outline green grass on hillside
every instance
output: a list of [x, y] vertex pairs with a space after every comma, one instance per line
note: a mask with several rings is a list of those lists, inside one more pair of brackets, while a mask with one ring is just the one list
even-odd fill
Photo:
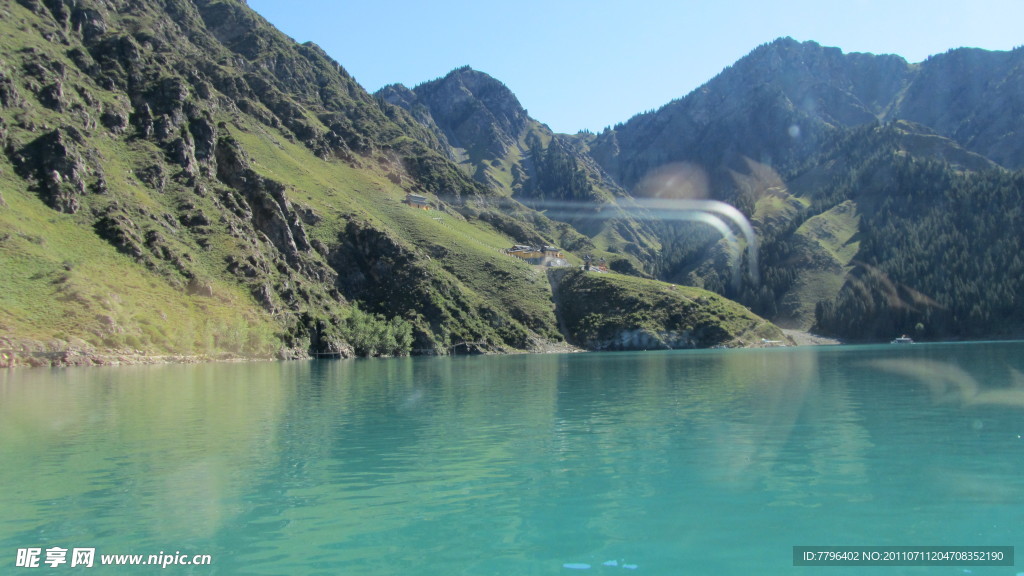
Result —
[[6, 176], [0, 180], [7, 208], [0, 208], [0, 276], [0, 333], [41, 341], [77, 339], [97, 348], [140, 350], [149, 353], [269, 355], [276, 351], [275, 327], [268, 317], [253, 306], [250, 298], [229, 283], [214, 282], [212, 297], [194, 296], [167, 283], [165, 278], [142, 267], [75, 221], [75, 216], [59, 214], [25, 191], [18, 189], [14, 180]]
[[777, 327], [755, 315], [743, 306], [708, 291], [630, 276], [566, 270], [553, 273], [556, 282], [559, 313], [572, 343], [592, 349], [616, 349], [736, 346], [758, 344], [761, 339], [784, 340], [784, 336]]
[[773, 319], [781, 325], [806, 330], [814, 323], [815, 306], [817, 302], [834, 300], [844, 282], [860, 246], [858, 235], [860, 219], [856, 205], [850, 201], [846, 201], [823, 213], [812, 217], [798, 228], [793, 238], [800, 261], [805, 264], [796, 268], [796, 276], [791, 287], [781, 297], [778, 304], [778, 317]]
[[[560, 339], [555, 323], [550, 288], [545, 276], [533, 267], [504, 253], [516, 240], [498, 232], [482, 221], [471, 222], [450, 209], [423, 211], [404, 206], [405, 192], [373, 168], [358, 169], [342, 162], [316, 159], [303, 147], [258, 130], [248, 131], [236, 130], [231, 133], [244, 145], [252, 160], [256, 171], [270, 178], [288, 183], [291, 202], [308, 206], [323, 219], [310, 229], [310, 235], [329, 245], [336, 244], [346, 222], [351, 219], [365, 221], [396, 236], [422, 259], [421, 265], [438, 267], [437, 271], [461, 287], [465, 295], [481, 307], [494, 306], [511, 315], [514, 321], [539, 332], [545, 338]], [[428, 198], [438, 207], [444, 208], [435, 196], [428, 194]]]
[[848, 200], [823, 213], [810, 218], [797, 229], [797, 234], [813, 241], [832, 257], [841, 266], [848, 266], [859, 250], [859, 242], [854, 238], [859, 229], [860, 217], [857, 211], [856, 204]]

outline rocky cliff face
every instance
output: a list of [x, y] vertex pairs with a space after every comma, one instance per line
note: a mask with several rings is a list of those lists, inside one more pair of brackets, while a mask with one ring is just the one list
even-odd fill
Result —
[[643, 193], [642, 180], [663, 165], [683, 161], [700, 166], [712, 177], [712, 196], [729, 199], [734, 193], [728, 170], [747, 171], [743, 159], [751, 159], [782, 172], [815, 153], [835, 130], [882, 120], [896, 97], [907, 87], [913, 72], [903, 58], [860, 54], [844, 55], [839, 49], [782, 39], [758, 48], [689, 95], [658, 110], [635, 117], [611, 131], [600, 134], [592, 146], [593, 155], [608, 172], [634, 193]]
[[898, 103], [894, 104], [888, 118], [909, 120], [927, 126], [952, 139], [968, 150], [987, 157], [1008, 168], [1024, 169], [1024, 138], [1022, 132], [1024, 122], [1019, 111], [1024, 109], [1024, 50], [1018, 49], [1011, 52], [993, 52], [975, 49], [962, 48], [931, 57], [920, 65], [912, 83]]
[[[883, 176], [899, 171], [899, 161], [938, 162], [972, 174], [1022, 166], [1021, 116], [1011, 111], [1021, 108], [1020, 73], [1024, 50], [1000, 53], [960, 48], [913, 65], [898, 57], [850, 54], [808, 42], [781, 39], [758, 48], [694, 92], [653, 112], [639, 115], [590, 139], [590, 153], [602, 168], [635, 196], [665, 198], [707, 197], [726, 201], [738, 207], [758, 229], [763, 283], [749, 282], [739, 291], [720, 281], [725, 272], [719, 236], [672, 225], [661, 228], [659, 276], [709, 287], [741, 300], [768, 317], [804, 328], [812, 323], [814, 302], [831, 302], [845, 282], [857, 280], [847, 274], [868, 257], [856, 240], [880, 233], [866, 227], [882, 204], [856, 201], [855, 197], [874, 198], [891, 188]], [[862, 168], [882, 140], [892, 156], [852, 199], [838, 194]], [[986, 176], [970, 177], [980, 203], [1000, 203], [999, 199], [986, 200]], [[922, 277], [909, 281], [934, 295], [943, 291]], [[909, 261], [926, 257], [920, 245], [897, 257]], [[825, 227], [846, 236], [846, 244], [838, 243]], [[922, 218], [934, 205], [925, 202], [917, 207]], [[1003, 230], [1014, 238], [1022, 233], [1016, 226]], [[975, 277], [957, 280], [972, 283]]]
[[[504, 211], [486, 207], [490, 189], [470, 179], [441, 153], [448, 138], [475, 138], [469, 129], [444, 134], [424, 126], [406, 112], [366, 93], [341, 67], [313, 44], [296, 45], [237, 0], [170, 0], [154, 3], [108, 0], [21, 0], [0, 6], [5, 41], [0, 44], [0, 185], [0, 256], [11, 273], [3, 292], [12, 296], [0, 313], [0, 325], [6, 334], [65, 342], [77, 338], [91, 349], [132, 347], [132, 353], [271, 354], [448, 352], [456, 341], [487, 350], [527, 349], [559, 337], [543, 291], [491, 302], [479, 294], [492, 289], [464, 263], [508, 260], [499, 251], [511, 238], [479, 252], [450, 254], [437, 249], [469, 235], [501, 236], [487, 221], [503, 222]], [[428, 216], [413, 218], [400, 201], [408, 191], [427, 195], [456, 225], [444, 227]], [[493, 115], [494, 139], [526, 118], [513, 109]], [[71, 320], [56, 326], [31, 296], [37, 294]], [[486, 87], [468, 77], [462, 86], [476, 98], [491, 103]], [[526, 221], [519, 224], [544, 243], [556, 241]], [[45, 222], [61, 218], [57, 231]]]
[[433, 128], [448, 146], [459, 149], [470, 158], [473, 164], [496, 161], [507, 156], [518, 143], [530, 124], [530, 119], [516, 97], [505, 85], [485, 74], [466, 67], [455, 70], [443, 78], [422, 84], [412, 90], [396, 85], [386, 87], [377, 94], [387, 101], [411, 111], [429, 127]]
[[376, 96], [405, 110], [435, 136], [445, 154], [462, 165], [478, 181], [509, 196], [522, 193], [529, 173], [532, 169], [530, 156], [532, 143], [548, 142], [553, 136], [551, 131], [528, 116], [516, 97], [504, 84], [484, 73], [463, 66], [445, 76], [410, 89], [400, 85], [390, 85], [380, 90]]
[[377, 96], [406, 110], [437, 137], [447, 155], [458, 162], [479, 181], [501, 194], [543, 211], [553, 218], [569, 224], [590, 240], [572, 242], [574, 251], [594, 253], [612, 260], [620, 269], [638, 272], [653, 270], [657, 244], [650, 226], [631, 209], [629, 194], [593, 160], [585, 140], [552, 133], [547, 126], [530, 117], [513, 93], [501, 82], [484, 73], [463, 66], [442, 77], [411, 89], [398, 85], [384, 87]]
[[[499, 82], [466, 68], [412, 90], [393, 88], [386, 98], [411, 112], [480, 179], [574, 226], [610, 255], [629, 254], [619, 268], [709, 288], [742, 301], [758, 312], [803, 329], [815, 322], [815, 307], [845, 295], [840, 307], [869, 307], [884, 316], [887, 305], [855, 301], [850, 285], [877, 274], [863, 270], [864, 260], [881, 269], [898, 270], [897, 261], [921, 271], [931, 251], [921, 243], [903, 242], [899, 253], [873, 253], [880, 235], [895, 233], [872, 229], [888, 204], [878, 199], [890, 194], [915, 195], [915, 190], [894, 188], [885, 178], [902, 173], [904, 187], [953, 186], [972, 190], [979, 203], [1011, 207], [994, 182], [1004, 182], [1003, 168], [1019, 169], [1024, 159], [1022, 116], [1021, 49], [1002, 53], [960, 48], [913, 65], [896, 56], [842, 53], [839, 49], [784, 38], [759, 47], [694, 92], [597, 135], [551, 135], [524, 118], [518, 103]], [[697, 224], [662, 219], [631, 202], [646, 199], [721, 199], [737, 207], [756, 229], [761, 257], [758, 270], [744, 270], [742, 284], [726, 281], [739, 256], [730, 254], [728, 242], [696, 215]], [[917, 233], [922, 238], [950, 226], [966, 236], [978, 233], [968, 222], [935, 224], [944, 218], [931, 211], [940, 203], [934, 198], [910, 207], [933, 228]], [[905, 286], [936, 297], [949, 292], [924, 273], [900, 276]], [[925, 307], [900, 320], [921, 325], [947, 315]], [[973, 285], [981, 274], [989, 284], [1006, 284], [996, 270], [954, 280], [961, 285]], [[971, 334], [1006, 332], [994, 323], [978, 320]], [[597, 223], [594, 217], [610, 205], [621, 212]], [[908, 172], [906, 164], [945, 167]], [[1011, 237], [1022, 236], [1018, 226], [1003, 229]], [[1010, 298], [975, 307], [1002, 307]], [[986, 260], [1002, 261], [1004, 257], [988, 253]], [[937, 183], [910, 180], [937, 177]], [[1023, 291], [1023, 287], [1003, 290], [1007, 294]], [[560, 212], [563, 202], [574, 207]]]
[[[927, 126], [973, 152], [987, 156], [1009, 168], [1019, 168], [1021, 159], [1020, 116], [1006, 112], [1021, 107], [1023, 51], [993, 52], [971, 49], [953, 50], [918, 64], [910, 64], [898, 56], [842, 53], [839, 49], [785, 38], [760, 47], [692, 93], [653, 112], [639, 115], [597, 137], [591, 153], [609, 173], [634, 193], [645, 176], [668, 162], [695, 162], [712, 174], [742, 167], [739, 159], [746, 158], [769, 165], [783, 174], [818, 152], [835, 131], [871, 123], [905, 119]], [[734, 185], [722, 178], [717, 195], [727, 197]]]
[[[838, 49], [783, 38], [758, 48], [689, 95], [599, 134], [553, 135], [538, 129], [503, 85], [481, 73], [464, 68], [413, 89], [392, 86], [382, 92], [385, 99], [408, 110], [446, 144], [449, 156], [463, 162], [478, 180], [509, 193], [584, 233], [600, 255], [612, 258], [624, 270], [707, 287], [739, 299], [763, 313], [807, 328], [815, 300], [833, 297], [851, 260], [826, 265], [833, 273], [822, 274], [815, 255], [796, 268], [810, 274], [769, 268], [790, 266], [778, 258], [806, 240], [794, 235], [801, 222], [820, 214], [807, 206], [809, 196], [828, 196], [806, 186], [835, 187], [856, 164], [835, 158], [822, 163], [849, 135], [866, 126], [906, 121], [898, 127], [901, 154], [945, 162], [962, 169], [1016, 168], [1023, 158], [1020, 119], [1009, 112], [1020, 107], [1020, 50], [1008, 54], [959, 49], [914, 65], [895, 55], [845, 54]], [[732, 262], [720, 236], [704, 224], [669, 222], [633, 206], [632, 199], [710, 198], [734, 204], [756, 226], [768, 257], [765, 269], [747, 276], [769, 278], [768, 285], [752, 283], [737, 289], [727, 280]], [[799, 180], [803, 200], [790, 191], [790, 183]], [[826, 285], [829, 289], [809, 289], [807, 284]], [[620, 212], [612, 217], [608, 205]]]

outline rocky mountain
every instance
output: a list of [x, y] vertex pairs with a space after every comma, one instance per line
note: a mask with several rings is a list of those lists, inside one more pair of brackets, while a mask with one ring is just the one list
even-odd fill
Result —
[[820, 149], [827, 138], [837, 131], [874, 122], [913, 121], [951, 139], [968, 150], [986, 156], [1010, 169], [1020, 168], [1021, 116], [1013, 112], [1024, 104], [1021, 80], [1024, 51], [998, 52], [959, 48], [914, 65], [892, 55], [844, 54], [838, 49], [784, 38], [758, 48], [694, 92], [655, 111], [637, 116], [598, 136], [591, 147], [593, 155], [608, 172], [634, 193], [643, 178], [658, 167], [670, 162], [693, 162], [707, 166], [712, 173], [726, 169], [743, 169], [744, 158], [772, 166], [779, 173], [787, 173]]
[[712, 196], [729, 197], [735, 194], [730, 171], [748, 172], [747, 161], [755, 161], [783, 173], [817, 151], [836, 130], [883, 119], [894, 98], [905, 89], [910, 80], [910, 68], [901, 57], [843, 53], [838, 49], [786, 39], [763, 45], [690, 94], [651, 113], [642, 114], [597, 136], [591, 146], [592, 154], [605, 169], [632, 192], [649, 195], [667, 193], [643, 186], [644, 179], [663, 165], [684, 161], [703, 167], [710, 177]]
[[[852, 339], [877, 340], [895, 332], [916, 334], [920, 338], [972, 338], [1016, 335], [1022, 318], [1014, 303], [1023, 286], [1014, 246], [1022, 238], [1018, 218], [1024, 185], [1020, 172], [1012, 172], [919, 125], [901, 121], [852, 130], [826, 153], [818, 156], [788, 183], [785, 197], [798, 205], [791, 218], [781, 219], [765, 246], [763, 265], [765, 274], [760, 307], [773, 309], [771, 316], [781, 322], [814, 322], [815, 330]], [[768, 202], [757, 203], [768, 214]]]
[[[1018, 90], [1024, 50], [1000, 53], [960, 48], [913, 65], [897, 57], [841, 53], [838, 49], [781, 39], [756, 50], [693, 93], [654, 112], [642, 115], [595, 137], [590, 150], [603, 167], [637, 196], [671, 196], [674, 191], [657, 187], [659, 170], [681, 165], [705, 178], [701, 194], [731, 202], [751, 218], [759, 233], [762, 281], [734, 291], [718, 281], [722, 267], [715, 264], [715, 241], [692, 235], [663, 235], [661, 275], [668, 279], [712, 287], [751, 305], [757, 311], [785, 325], [804, 328], [813, 325], [847, 338], [880, 339], [898, 330], [938, 338], [1015, 334], [1014, 322], [999, 322], [983, 313], [952, 313], [964, 305], [951, 296], [954, 286], [1004, 286], [998, 308], [1010, 306], [1023, 287], [1006, 288], [1006, 277], [1015, 278], [1012, 266], [954, 273], [939, 264], [923, 237], [954, 229], [965, 238], [986, 237], [990, 229], [943, 212], [953, 206], [917, 194], [918, 188], [941, 188], [943, 198], [972, 191], [977, 211], [1014, 211], [1020, 188], [1010, 197], [996, 195], [990, 181], [1006, 178], [1006, 169], [1018, 169], [1022, 161], [1021, 116], [1012, 112], [1024, 105], [1024, 92]], [[930, 298], [930, 304], [894, 309], [884, 290], [861, 296], [855, 306], [850, 292], [883, 269], [889, 279]], [[911, 228], [928, 219], [932, 228], [908, 243], [901, 227], [881, 231], [872, 224], [887, 218], [890, 205], [872, 200], [884, 195], [917, 196], [921, 202], [909, 206], [903, 226]], [[928, 172], [937, 182], [905, 179], [894, 184], [881, 176], [904, 172], [906, 163], [946, 167]], [[847, 325], [841, 328], [811, 311], [830, 310], [833, 304], [846, 308]], [[863, 241], [868, 238], [901, 246], [899, 252], [880, 257]], [[1021, 239], [1021, 227], [1012, 220], [997, 229], [1012, 243]], [[692, 246], [705, 242], [704, 255]], [[1005, 258], [987, 253], [990, 262]]]
[[[899, 243], [905, 253], [886, 257], [913, 264], [915, 274], [898, 274], [904, 285], [930, 294], [936, 305], [905, 316], [869, 300], [884, 299], [877, 291], [856, 306], [900, 318], [896, 325], [876, 318], [859, 326], [877, 326], [869, 331], [839, 326], [815, 313], [851, 302], [849, 290], [863, 280], [868, 260], [876, 271], [893, 267], [864, 251], [863, 238], [877, 238], [879, 231], [867, 227], [887, 204], [867, 200], [883, 194], [914, 195], [916, 191], [892, 186], [877, 175], [902, 173], [905, 163], [946, 166], [928, 173], [946, 186], [956, 179], [958, 189], [975, 189], [978, 209], [1013, 209], [1004, 197], [990, 200], [991, 183], [1024, 163], [1022, 49], [1002, 53], [958, 48], [914, 65], [892, 55], [845, 54], [839, 49], [783, 38], [761, 46], [692, 93], [598, 134], [550, 135], [524, 114], [509, 90], [479, 72], [463, 69], [412, 89], [385, 89], [383, 97], [408, 109], [450, 145], [449, 156], [461, 160], [482, 181], [502, 182], [502, 177], [480, 178], [496, 165], [511, 166], [512, 194], [519, 198], [551, 198], [553, 191], [587, 204], [617, 202], [643, 232], [608, 250], [634, 254], [637, 269], [665, 280], [708, 288], [744, 302], [760, 313], [786, 325], [805, 329], [814, 325], [839, 336], [870, 339], [891, 337], [888, 332], [918, 330], [920, 336], [951, 337], [1010, 334], [1012, 323], [996, 323], [977, 313], [958, 326], [967, 314], [950, 314], [952, 292], [922, 271], [931, 251], [920, 243]], [[742, 286], [728, 280], [738, 259], [727, 250], [730, 241], [704, 219], [643, 210], [645, 200], [677, 202], [696, 199], [722, 200], [738, 208], [756, 228], [761, 256], [757, 271], [747, 269]], [[1003, 285], [1006, 298], [997, 307], [1012, 303], [1020, 292], [1006, 287], [1002, 275], [1012, 269], [993, 267], [968, 277], [946, 276], [953, 285]], [[543, 154], [520, 139], [516, 157], [506, 154], [525, 126], [552, 143]], [[911, 210], [907, 226], [926, 218], [940, 227], [935, 197]], [[462, 100], [489, 114], [452, 114], [445, 104], [458, 88]], [[554, 214], [592, 238], [601, 234], [571, 214]], [[965, 237], [979, 234], [979, 223], [947, 222]], [[1012, 220], [1000, 229], [1012, 240], [1021, 238], [1021, 228]], [[488, 129], [466, 127], [485, 118]], [[849, 189], [853, 180], [863, 188]]]
[[966, 149], [989, 158], [1007, 168], [1018, 170], [1024, 168], [1024, 137], [1022, 133], [1024, 102], [1024, 50], [1018, 49], [1008, 52], [994, 52], [976, 49], [962, 48], [931, 57], [917, 67], [913, 82], [894, 105], [886, 119], [904, 119], [924, 125], [955, 141]]
[[[525, 282], [508, 297], [491, 298], [497, 290], [459, 277], [457, 268], [465, 261], [519, 276], [524, 272], [495, 251], [509, 241], [479, 216], [499, 226], [515, 225], [546, 241], [549, 237], [506, 211], [486, 211], [471, 206], [491, 194], [442, 157], [436, 137], [401, 110], [378, 102], [314, 44], [296, 45], [240, 2], [208, 0], [149, 3], [112, 1], [74, 2], [23, 0], [3, 3], [0, 139], [4, 148], [2, 252], [7, 276], [0, 316], [3, 334], [36, 342], [43, 351], [108, 349], [149, 354], [392, 354], [420, 350], [443, 353], [457, 342], [469, 341], [484, 349], [529, 349], [534, 342], [559, 341], [546, 281]], [[428, 194], [446, 223], [410, 216], [399, 201], [410, 193]], [[452, 235], [479, 227], [492, 247], [453, 248]]]
[[452, 154], [453, 159], [462, 158], [469, 160], [468, 165], [479, 170], [481, 178], [496, 184], [505, 179], [493, 176], [487, 169], [510, 155], [515, 148], [518, 153], [526, 153], [519, 142], [531, 133], [536, 138], [551, 137], [551, 132], [529, 117], [514, 94], [503, 84], [483, 73], [465, 67], [453, 71], [444, 78], [425, 83], [412, 90], [400, 85], [389, 85], [377, 93], [383, 99], [408, 110], [431, 130], [445, 146], [443, 150]]
[[[386, 97], [370, 95], [315, 44], [295, 44], [238, 0], [4, 0], [0, 5], [0, 274], [0, 365], [141, 361], [157, 356], [361, 356], [545, 350], [565, 346], [548, 277], [542, 269], [504, 253], [514, 243], [562, 246], [570, 263], [621, 240], [585, 234], [528, 206], [529, 195], [547, 190], [511, 180], [516, 156], [551, 150], [542, 161], [558, 167], [575, 144], [528, 118], [491, 79], [466, 73], [459, 84], [416, 96], [434, 105], [447, 99], [465, 104], [424, 114], [428, 107], [402, 105], [397, 87]], [[622, 255], [623, 269], [640, 270], [641, 259]], [[596, 164], [578, 168], [589, 180]]]
[[635, 274], [653, 271], [660, 245], [652, 228], [629, 194], [594, 161], [583, 142], [576, 138], [554, 133], [545, 125], [530, 117], [513, 93], [503, 84], [485, 73], [464, 66], [436, 80], [424, 83], [412, 89], [399, 85], [386, 86], [376, 96], [406, 110], [432, 132], [443, 145], [441, 150], [475, 179], [501, 195], [542, 211], [554, 219], [571, 225], [573, 230], [584, 234], [580, 238], [562, 237], [562, 245], [571, 250], [610, 260], [614, 269]]
[[[483, 72], [462, 68], [413, 88], [392, 85], [371, 96], [316, 45], [293, 43], [238, 0], [5, 0], [0, 9], [0, 363], [72, 364], [168, 356], [343, 356], [547, 350], [569, 344], [597, 348], [735, 344], [779, 335], [740, 306], [699, 290], [710, 288], [779, 323], [849, 338], [874, 339], [905, 331], [929, 338], [1016, 335], [1021, 284], [1021, 150], [1021, 50], [1003, 53], [958, 49], [918, 64], [784, 39], [762, 46], [691, 94], [597, 134], [558, 135], [524, 110], [510, 89]], [[601, 263], [624, 275], [553, 274], [505, 253], [512, 244], [557, 245], [568, 264]]]

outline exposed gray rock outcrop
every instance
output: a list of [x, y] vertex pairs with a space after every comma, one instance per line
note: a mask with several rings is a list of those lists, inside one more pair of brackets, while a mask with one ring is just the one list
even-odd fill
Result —
[[89, 160], [93, 153], [89, 150], [82, 134], [73, 126], [65, 126], [43, 135], [10, 155], [20, 175], [34, 180], [40, 197], [51, 207], [58, 211], [70, 214], [76, 213], [81, 208], [81, 197], [87, 193], [87, 180], [102, 189], [102, 172], [97, 163]]

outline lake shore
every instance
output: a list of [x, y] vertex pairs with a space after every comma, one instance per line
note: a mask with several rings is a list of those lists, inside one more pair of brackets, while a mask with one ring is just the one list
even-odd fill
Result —
[[161, 354], [131, 349], [101, 349], [94, 347], [83, 341], [70, 341], [58, 340], [40, 341], [6, 338], [0, 337], [0, 368], [47, 368], [106, 366], [121, 366], [167, 364], [195, 364], [211, 362], [249, 361], [266, 360], [270, 358], [248, 357], [233, 355], [216, 355]]
[[844, 344], [841, 340], [818, 335], [809, 332], [791, 329], [782, 329], [783, 332], [794, 341], [797, 346], [810, 346], [837, 345]]
[[[70, 341], [56, 340], [46, 341], [18, 340], [0, 337], [0, 368], [26, 368], [151, 365], [156, 364], [193, 364], [213, 362], [260, 361], [272, 360], [276, 358], [230, 355], [217, 355], [157, 354], [131, 349], [98, 349], [83, 341]], [[784, 329], [784, 333], [797, 346], [814, 346], [843, 344], [840, 340], [821, 336], [800, 330]], [[551, 354], [584, 352], [585, 350], [563, 342], [540, 345], [530, 353]], [[302, 357], [299, 353], [289, 357], [279, 357], [275, 359], [292, 359]]]

